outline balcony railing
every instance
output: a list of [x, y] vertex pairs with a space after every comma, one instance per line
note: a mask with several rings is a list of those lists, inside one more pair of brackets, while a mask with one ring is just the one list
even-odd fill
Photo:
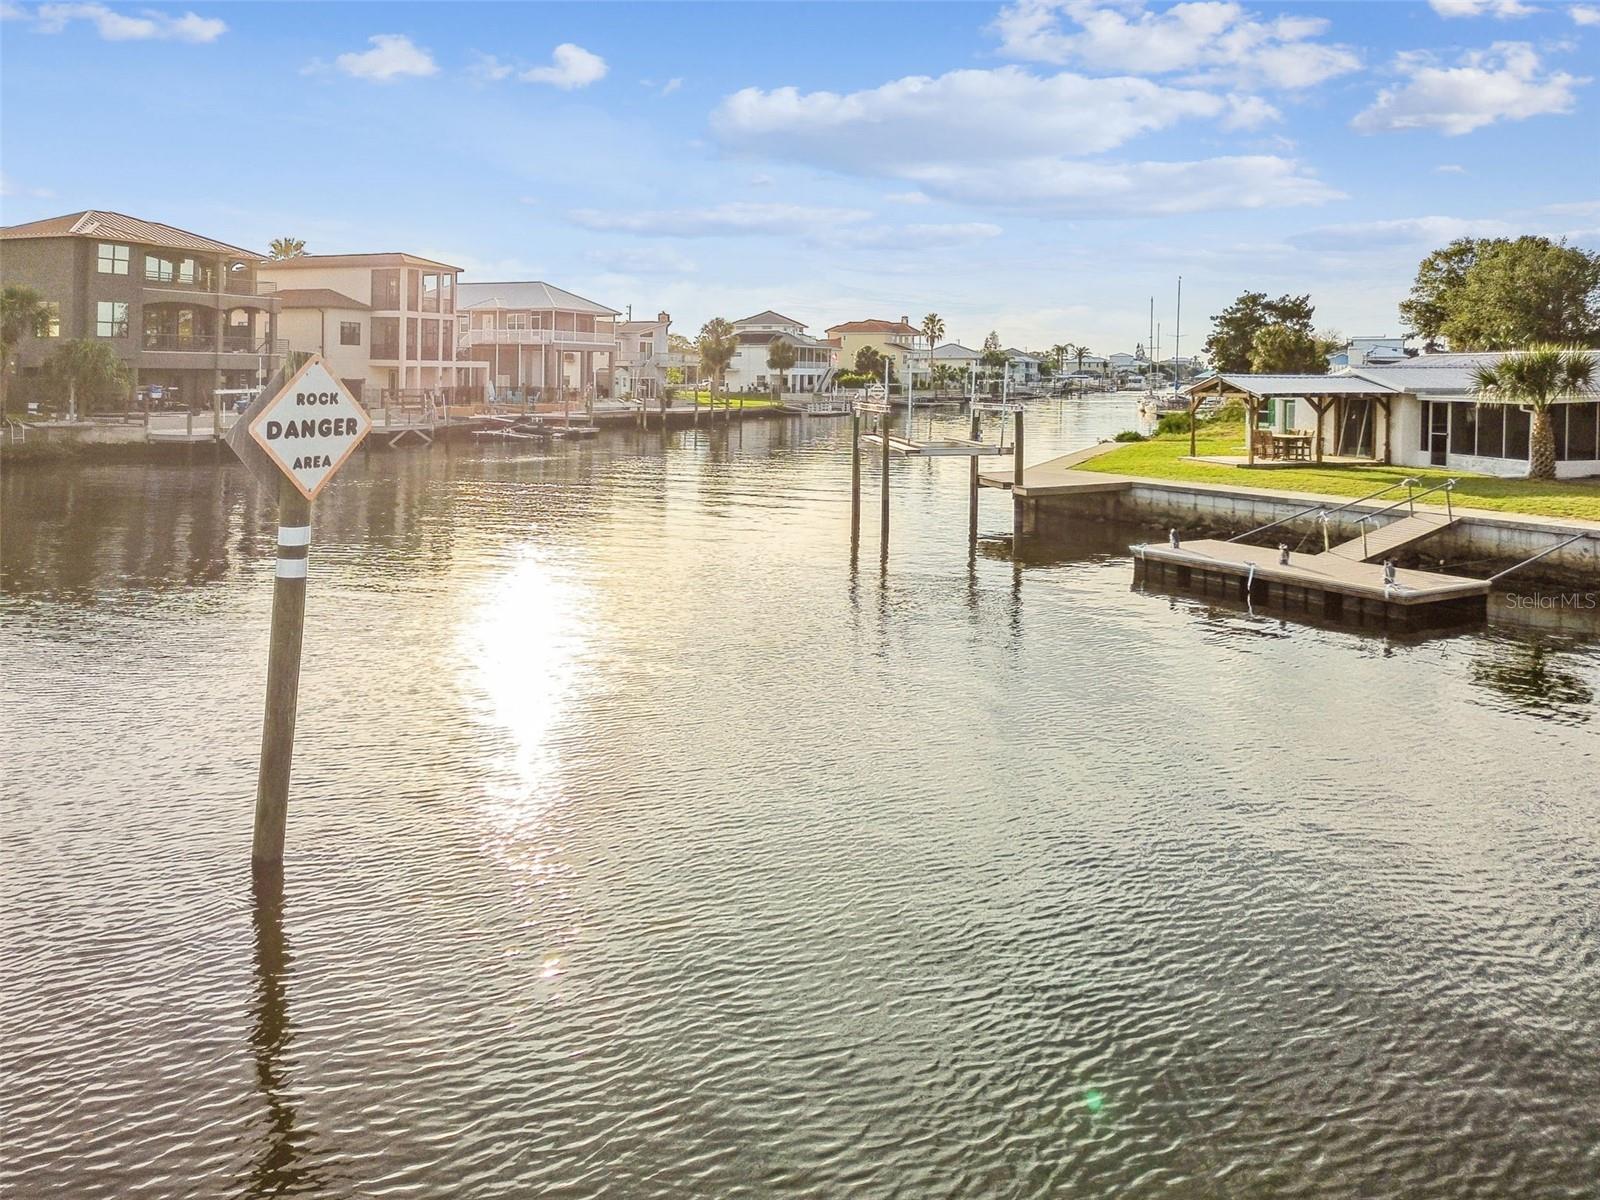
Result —
[[253, 296], [268, 297], [274, 295], [277, 290], [277, 284], [273, 282], [241, 278], [231, 275], [224, 276], [222, 286], [218, 287], [214, 279], [187, 279], [179, 277], [163, 278], [146, 275], [140, 280], [145, 287], [164, 291], [185, 292], [213, 296]]
[[457, 344], [467, 347], [482, 345], [546, 345], [556, 343], [571, 343], [602, 346], [618, 349], [620, 345], [617, 334], [594, 331], [535, 329], [479, 329], [468, 330], [461, 334]]
[[280, 355], [287, 352], [287, 339], [263, 339], [253, 335], [202, 333], [145, 333], [142, 338], [143, 350], [164, 353]]

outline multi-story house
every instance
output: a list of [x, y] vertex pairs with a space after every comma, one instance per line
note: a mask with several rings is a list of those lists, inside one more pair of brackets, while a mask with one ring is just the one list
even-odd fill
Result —
[[[263, 263], [260, 273], [283, 293], [294, 292], [295, 315], [287, 325], [291, 350], [330, 352], [332, 324], [339, 325], [337, 374], [367, 403], [386, 403], [431, 392], [451, 400], [467, 398], [482, 383], [482, 369], [475, 364], [459, 361], [455, 350], [459, 267], [404, 253], [371, 253], [367, 254], [305, 255]], [[358, 336], [360, 345], [344, 339]]]
[[926, 336], [903, 315], [898, 322], [876, 319], [849, 322], [831, 327], [826, 331], [830, 338], [837, 340], [839, 348], [838, 364], [841, 371], [854, 370], [857, 357], [863, 347], [870, 347], [892, 362], [895, 378], [903, 385], [908, 378], [915, 387], [926, 386], [930, 370], [931, 347]]
[[654, 320], [625, 320], [617, 324], [619, 350], [612, 382], [612, 390], [617, 397], [654, 399], [662, 395], [661, 390], [667, 381], [668, 361], [668, 342], [671, 320], [670, 314], [661, 310]]
[[457, 343], [460, 356], [486, 364], [496, 391], [526, 394], [536, 391], [542, 396], [567, 391], [602, 396], [610, 394], [612, 369], [621, 350], [615, 321], [619, 311], [540, 281], [465, 283], [461, 288]]
[[778, 372], [768, 365], [769, 349], [776, 338], [794, 347], [796, 362], [787, 372], [785, 382], [789, 393], [814, 392], [821, 388], [835, 363], [836, 349], [830, 343], [808, 336], [802, 323], [771, 310], [732, 322], [738, 347], [726, 375], [727, 386], [734, 391], [748, 390], [767, 391], [778, 384]]
[[260, 254], [174, 227], [113, 212], [89, 210], [0, 229], [0, 281], [39, 292], [51, 311], [43, 336], [24, 338], [15, 349], [19, 389], [36, 387], [45, 361], [65, 339], [89, 338], [107, 343], [130, 372], [130, 398], [163, 406], [176, 404], [202, 410], [211, 407], [217, 392], [257, 387], [279, 364], [278, 305], [272, 286], [259, 274]]

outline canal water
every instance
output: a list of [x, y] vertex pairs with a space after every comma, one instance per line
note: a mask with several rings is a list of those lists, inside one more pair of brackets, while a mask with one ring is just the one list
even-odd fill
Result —
[[[1011, 559], [1007, 497], [984, 494], [978, 552], [968, 558], [964, 463], [896, 461], [891, 556], [879, 562], [872, 473], [859, 561], [849, 555], [845, 422], [801, 418], [711, 430], [613, 434], [549, 452], [521, 445], [359, 455], [318, 505], [287, 863], [282, 892], [253, 893], [247, 863], [274, 550], [272, 506], [239, 468], [139, 466], [11, 470], [3, 485], [3, 861], [0, 878], [4, 1192], [21, 1197], [772, 1197], [1593, 1197], [1600, 1172], [1600, 619], [1537, 592], [1497, 597], [1487, 627], [1410, 641], [1316, 627], [1131, 588], [1130, 530], [1090, 527]], [[1040, 405], [1029, 421], [1030, 460], [1130, 425], [1125, 402]]]

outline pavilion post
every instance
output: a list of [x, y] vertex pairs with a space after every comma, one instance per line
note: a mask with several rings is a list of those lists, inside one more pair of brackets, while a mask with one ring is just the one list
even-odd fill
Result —
[[1378, 401], [1382, 406], [1384, 414], [1383, 430], [1384, 434], [1384, 448], [1383, 461], [1385, 465], [1391, 465], [1392, 461], [1391, 451], [1392, 439], [1392, 405], [1389, 397], [1379, 397]]
[[1255, 462], [1255, 439], [1257, 420], [1257, 408], [1254, 396], [1248, 396], [1246, 400], [1247, 421], [1246, 426], [1247, 452], [1247, 464], [1252, 467]]
[[1306, 397], [1317, 417], [1316, 426], [1314, 433], [1314, 458], [1316, 463], [1320, 464], [1323, 459], [1323, 420], [1327, 407], [1328, 398]]
[[1192, 458], [1197, 456], [1197, 434], [1196, 430], [1197, 414], [1202, 398], [1199, 393], [1192, 393], [1190, 397], [1189, 410], [1189, 456]]

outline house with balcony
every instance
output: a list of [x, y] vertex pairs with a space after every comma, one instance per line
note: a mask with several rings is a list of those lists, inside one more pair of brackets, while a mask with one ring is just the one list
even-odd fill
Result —
[[618, 324], [618, 355], [613, 374], [612, 389], [614, 395], [621, 398], [654, 399], [659, 398], [667, 381], [668, 361], [668, 342], [671, 320], [670, 313], [661, 310], [654, 320], [624, 320]]
[[[361, 325], [362, 344], [340, 342], [339, 376], [367, 404], [399, 403], [430, 395], [457, 403], [474, 399], [483, 382], [482, 368], [457, 359], [455, 334], [460, 268], [405, 252], [305, 255], [263, 263], [260, 274], [280, 290], [297, 292], [295, 313], [318, 311], [318, 319], [296, 317], [291, 323], [290, 350], [326, 352], [332, 344], [324, 319], [332, 304], [340, 326]], [[340, 338], [353, 335], [341, 327]], [[347, 307], [351, 301], [365, 309]]]
[[857, 356], [863, 348], [870, 347], [892, 362], [895, 379], [903, 385], [908, 378], [917, 387], [926, 387], [931, 371], [931, 349], [928, 339], [920, 329], [910, 324], [908, 317], [902, 316], [899, 321], [872, 319], [848, 322], [828, 328], [826, 332], [830, 339], [837, 339], [839, 347], [838, 365], [841, 371], [854, 370]]
[[51, 313], [43, 336], [24, 338], [14, 349], [17, 390], [25, 396], [41, 388], [44, 362], [65, 339], [94, 339], [108, 344], [130, 372], [130, 399], [136, 403], [209, 410], [218, 391], [256, 388], [278, 367], [282, 350], [277, 327], [279, 308], [272, 283], [260, 275], [261, 254], [188, 231], [116, 212], [89, 210], [0, 229], [0, 283], [33, 289], [43, 297]]
[[1041, 380], [1040, 366], [1042, 361], [1039, 357], [1017, 348], [1006, 348], [1003, 352], [1007, 361], [1006, 372], [1011, 386], [1026, 388], [1036, 386]]
[[522, 396], [553, 397], [568, 392], [599, 397], [611, 395], [613, 370], [621, 351], [617, 325], [619, 311], [541, 281], [470, 282], [461, 285], [457, 345], [460, 357], [485, 365], [496, 392]]
[[767, 365], [773, 340], [783, 340], [795, 350], [795, 364], [784, 373], [788, 393], [816, 392], [823, 387], [836, 363], [836, 348], [828, 342], [806, 335], [804, 324], [770, 310], [732, 322], [738, 345], [726, 375], [729, 390], [767, 392], [778, 385], [778, 372]]

